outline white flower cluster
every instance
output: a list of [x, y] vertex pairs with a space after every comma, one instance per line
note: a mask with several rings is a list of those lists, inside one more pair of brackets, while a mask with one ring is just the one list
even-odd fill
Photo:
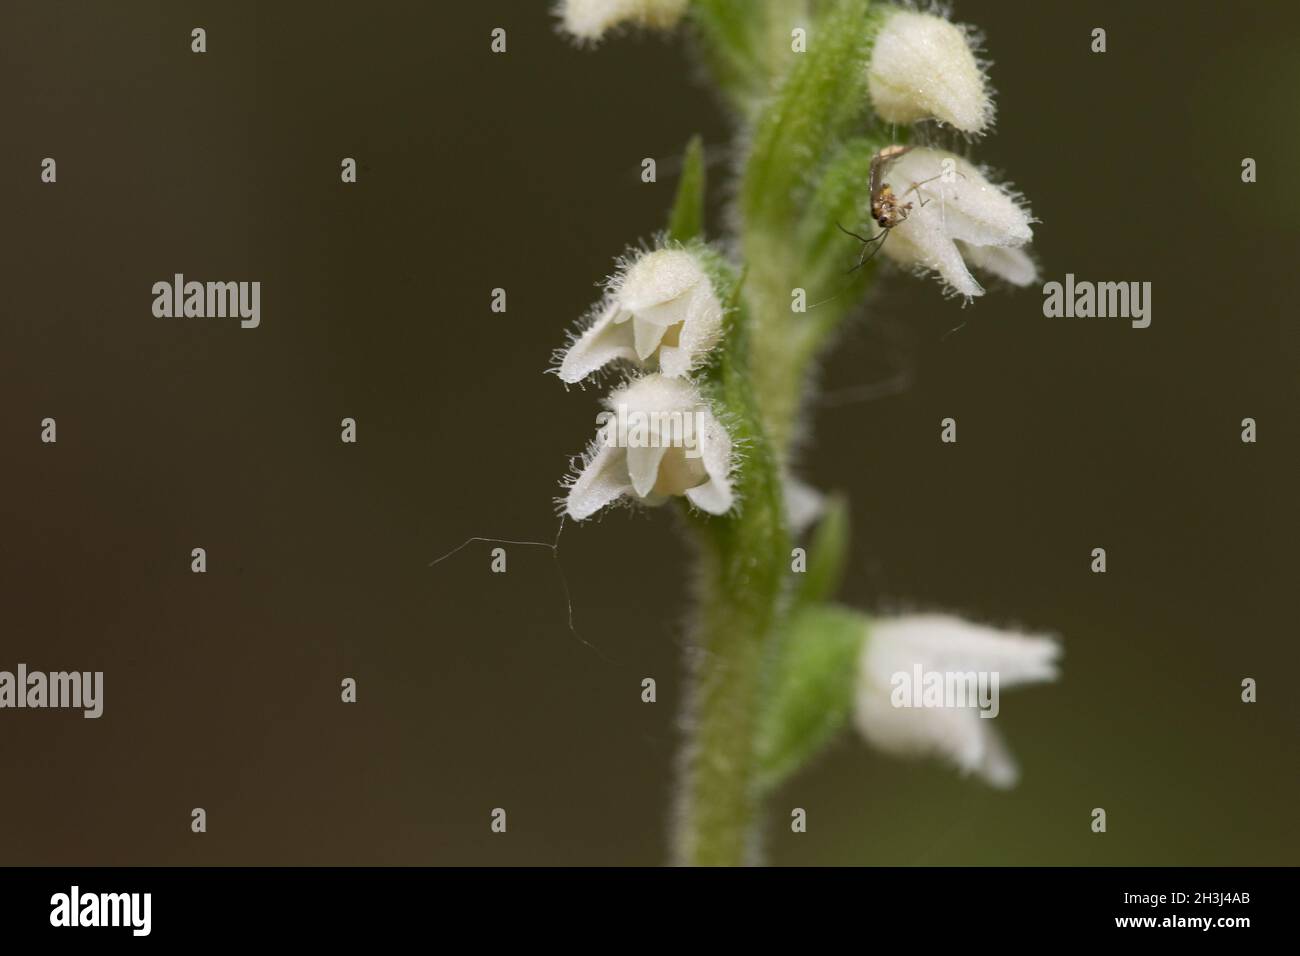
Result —
[[[623, 496], [655, 506], [678, 494], [712, 515], [727, 513], [735, 502], [730, 477], [733, 450], [730, 437], [704, 401], [690, 375], [721, 339], [724, 311], [707, 270], [696, 254], [683, 248], [663, 248], [642, 254], [627, 265], [609, 282], [605, 297], [594, 310], [587, 326], [559, 356], [558, 375], [565, 383], [577, 383], [618, 361], [641, 371], [607, 396], [606, 407], [641, 424], [636, 441], [619, 441], [614, 422], [607, 422], [589, 447], [576, 477], [568, 483], [564, 509], [569, 516], [581, 521]], [[689, 443], [664, 425], [688, 417], [700, 425], [688, 431]]]
[[[1021, 197], [990, 182], [978, 168], [952, 153], [917, 147], [901, 151], [883, 173], [903, 211], [880, 247], [884, 254], [902, 265], [936, 273], [951, 292], [970, 298], [984, 293], [967, 266], [1022, 287], [1037, 279], [1037, 268], [1024, 248], [1032, 239], [1031, 216]], [[973, 52], [970, 32], [940, 17], [899, 8], [888, 14], [878, 31], [867, 71], [868, 90], [875, 113], [887, 122], [908, 124], [933, 119], [972, 135], [982, 134], [991, 124], [994, 111], [985, 76]]]

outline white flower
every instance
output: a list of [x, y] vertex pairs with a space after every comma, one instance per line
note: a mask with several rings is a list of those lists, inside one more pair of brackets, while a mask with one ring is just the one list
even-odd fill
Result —
[[609, 409], [575, 479], [569, 485], [564, 510], [576, 520], [583, 520], [624, 495], [655, 506], [672, 496], [684, 495], [693, 505], [717, 516], [730, 510], [735, 500], [730, 478], [733, 442], [689, 381], [652, 374], [634, 380], [610, 393], [604, 403]]
[[1018, 197], [989, 182], [975, 166], [952, 154], [928, 148], [912, 148], [888, 165], [881, 179], [891, 187], [899, 202], [912, 204], [904, 220], [892, 228], [882, 244], [883, 254], [904, 265], [937, 272], [949, 288], [966, 297], [982, 295], [984, 290], [967, 269], [967, 263], [1018, 286], [1033, 283], [1038, 273], [1033, 260], [1021, 247], [1032, 240], [1031, 217]]
[[942, 615], [924, 615], [872, 621], [861, 654], [854, 720], [862, 736], [877, 749], [896, 755], [935, 755], [949, 758], [962, 772], [976, 774], [994, 786], [1011, 787], [1018, 777], [1017, 766], [992, 725], [977, 706], [899, 706], [898, 692], [914, 673], [952, 675], [997, 674], [995, 688], [1055, 679], [1059, 646], [1053, 640], [1004, 632]]
[[599, 40], [608, 30], [626, 23], [656, 29], [668, 29], [676, 25], [687, 8], [689, 0], [561, 0], [556, 9], [565, 30], [578, 39], [589, 41]]
[[625, 359], [643, 365], [657, 364], [663, 374], [674, 378], [686, 375], [701, 357], [716, 345], [722, 331], [723, 309], [707, 273], [695, 255], [682, 249], [661, 249], [644, 254], [613, 279], [591, 325], [572, 343], [561, 359], [559, 375], [564, 382], [575, 383], [614, 360]]
[[868, 71], [868, 90], [876, 113], [887, 122], [908, 124], [933, 117], [967, 133], [980, 133], [991, 123], [994, 111], [982, 71], [974, 55], [966, 31], [940, 17], [903, 10], [890, 14], [877, 34]]

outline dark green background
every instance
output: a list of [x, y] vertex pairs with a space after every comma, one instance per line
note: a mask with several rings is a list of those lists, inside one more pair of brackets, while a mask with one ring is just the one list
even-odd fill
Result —
[[[565, 530], [559, 553], [582, 643], [566, 626], [565, 592], [548, 549], [510, 547], [508, 574], [491, 575], [486, 543], [428, 565], [472, 534], [549, 541], [558, 479], [593, 431], [598, 392], [566, 391], [542, 371], [622, 249], [660, 228], [675, 182], [672, 159], [696, 130], [715, 150], [714, 185], [726, 176], [727, 123], [679, 42], [627, 37], [589, 53], [562, 41], [540, 3], [80, 3], [9, 0], [0, 15], [2, 318], [0, 325], [0, 668], [105, 670], [106, 714], [0, 711], [0, 863], [653, 864], [665, 860], [689, 564], [668, 512], [620, 513]], [[932, 283], [891, 272], [829, 358], [806, 476], [852, 497], [855, 542], [843, 598], [864, 609], [943, 609], [1063, 636], [1063, 682], [1005, 696], [999, 723], [1025, 768], [1018, 790], [996, 794], [936, 764], [877, 757], [850, 735], [774, 800], [768, 843], [776, 863], [1300, 863], [1296, 620], [1297, 148], [1297, 15], [1292, 4], [964, 3], [956, 14], [986, 30], [1001, 119], [973, 155], [1004, 170], [1032, 201], [1044, 277], [1153, 282], [1153, 324], [1043, 318], [1038, 290], [989, 296], [963, 311]], [[152, 317], [150, 285], [179, 271], [195, 279], [262, 281], [262, 327]], [[959, 445], [937, 441], [942, 416], [959, 419]], [[657, 185], [638, 181], [643, 156], [662, 159]], [[359, 184], [339, 183], [341, 157], [360, 160]], [[809, 810], [808, 834], [788, 833], [791, 806]], [[359, 704], [339, 703], [339, 680], [358, 678]], [[359, 444], [339, 443], [341, 417], [359, 420]], [[491, 27], [509, 29], [509, 53], [489, 53]], [[1238, 702], [1242, 677], [1259, 680], [1259, 704]], [[58, 445], [39, 443], [42, 417], [58, 418]], [[58, 159], [58, 185], [38, 182], [42, 157]], [[209, 833], [190, 834], [190, 808], [208, 809]], [[1259, 444], [1238, 441], [1243, 416], [1259, 420]], [[191, 27], [207, 28], [209, 53], [189, 53]], [[1091, 548], [1108, 549], [1109, 573], [1088, 572]], [[1088, 52], [1092, 27], [1108, 29], [1109, 53]], [[490, 810], [508, 809], [508, 835], [489, 833]], [[1259, 183], [1240, 183], [1241, 157], [1258, 159]], [[658, 679], [659, 703], [639, 702], [642, 677]], [[189, 573], [194, 546], [208, 549], [209, 573]], [[508, 288], [508, 314], [488, 311], [495, 286]], [[1109, 811], [1108, 834], [1088, 830], [1095, 806]]]

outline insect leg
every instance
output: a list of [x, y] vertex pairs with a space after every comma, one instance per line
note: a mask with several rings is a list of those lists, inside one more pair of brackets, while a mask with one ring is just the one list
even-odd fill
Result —
[[[903, 195], [905, 196], [909, 193], [919, 190], [920, 187], [934, 181], [942, 178], [944, 174], [941, 173], [919, 182], [914, 182], [910, 187]], [[931, 200], [924, 197], [918, 192], [920, 199], [920, 205], [924, 206]], [[964, 174], [956, 173], [966, 179]]]
[[862, 236], [845, 228], [837, 222], [836, 225], [841, 231], [862, 243], [862, 250], [857, 265], [849, 270], [850, 273], [863, 266], [869, 259], [866, 255], [866, 249], [873, 242], [879, 240], [883, 245], [883, 237], [887, 234], [887, 230], [883, 230], [876, 235], [869, 238], [862, 237]]
[[879, 239], [878, 243], [870, 255], [865, 255], [865, 245], [863, 250], [863, 254], [856, 265], [849, 270], [849, 275], [861, 268], [870, 261], [880, 250], [883, 246], [889, 234], [890, 229], [883, 229], [880, 234], [872, 239]]
[[856, 239], [861, 242], [866, 243], [872, 240], [870, 240], [865, 238], [856, 233], [846, 229], [840, 224], [837, 222], [836, 224], [840, 231]]

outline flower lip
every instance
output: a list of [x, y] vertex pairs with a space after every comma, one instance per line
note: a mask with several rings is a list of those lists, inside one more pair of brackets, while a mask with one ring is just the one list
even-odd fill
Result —
[[696, 254], [681, 248], [663, 248], [639, 256], [611, 280], [605, 299], [597, 306], [594, 319], [561, 356], [557, 374], [567, 383], [576, 383], [609, 364], [620, 360], [644, 367], [657, 365], [659, 371], [670, 377], [685, 377], [717, 343], [722, 334], [723, 308], [713, 288], [712, 281]]

